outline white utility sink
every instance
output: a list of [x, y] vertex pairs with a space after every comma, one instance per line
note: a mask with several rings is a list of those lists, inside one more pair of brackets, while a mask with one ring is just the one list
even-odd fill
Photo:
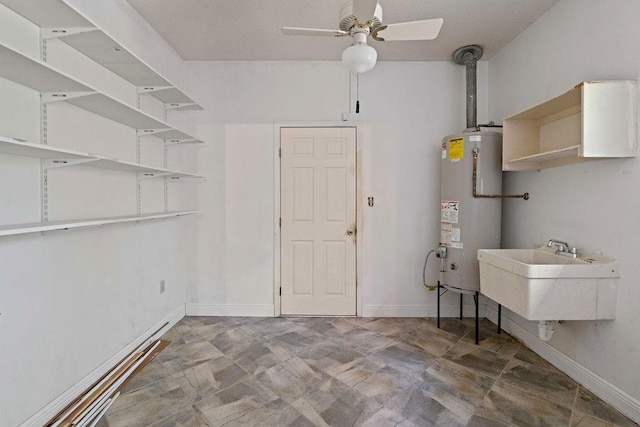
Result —
[[573, 258], [555, 254], [555, 248], [544, 247], [537, 249], [478, 249], [478, 257], [480, 268], [480, 292], [505, 307], [529, 320], [590, 320], [615, 318], [616, 294], [616, 278], [620, 276], [617, 260], [594, 254], [579, 254], [577, 258]]

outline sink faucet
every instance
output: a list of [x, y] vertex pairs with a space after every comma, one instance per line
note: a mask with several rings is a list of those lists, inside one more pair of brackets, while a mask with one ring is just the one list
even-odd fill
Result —
[[556, 254], [569, 257], [576, 258], [578, 254], [576, 247], [571, 247], [567, 242], [561, 241], [554, 239], [550, 239], [547, 244], [547, 247], [557, 246]]

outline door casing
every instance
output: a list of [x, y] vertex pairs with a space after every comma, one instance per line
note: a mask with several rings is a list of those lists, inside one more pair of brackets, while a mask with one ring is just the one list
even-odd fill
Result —
[[365, 201], [363, 197], [363, 133], [362, 124], [340, 121], [336, 122], [274, 122], [274, 251], [274, 317], [281, 316], [280, 288], [281, 284], [281, 269], [280, 206], [281, 199], [280, 184], [280, 172], [281, 168], [280, 155], [280, 148], [281, 128], [329, 127], [356, 128], [356, 226], [357, 230], [356, 237], [356, 316], [362, 316], [362, 301], [363, 291], [362, 287], [363, 267], [363, 241], [365, 240], [363, 222], [363, 206]]

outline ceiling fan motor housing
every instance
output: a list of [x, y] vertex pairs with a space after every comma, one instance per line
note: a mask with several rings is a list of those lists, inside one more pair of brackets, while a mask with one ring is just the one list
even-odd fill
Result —
[[[353, 5], [352, 1], [349, 1], [341, 8], [339, 16], [340, 18], [339, 29], [343, 31], [349, 32], [356, 24], [355, 16], [353, 13]], [[381, 4], [377, 4], [371, 26], [371, 31], [378, 27], [382, 25], [382, 9], [380, 5]], [[366, 22], [359, 22], [360, 25], [366, 24]]]

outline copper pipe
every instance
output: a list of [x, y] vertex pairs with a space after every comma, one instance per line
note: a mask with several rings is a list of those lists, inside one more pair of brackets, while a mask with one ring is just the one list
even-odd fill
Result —
[[521, 195], [494, 195], [478, 194], [476, 189], [477, 187], [477, 162], [479, 150], [478, 148], [473, 148], [473, 166], [472, 183], [473, 185], [472, 190], [472, 194], [474, 198], [495, 198], [504, 199], [509, 198], [513, 199], [520, 198], [527, 200], [529, 199], [529, 193], [527, 192]]

